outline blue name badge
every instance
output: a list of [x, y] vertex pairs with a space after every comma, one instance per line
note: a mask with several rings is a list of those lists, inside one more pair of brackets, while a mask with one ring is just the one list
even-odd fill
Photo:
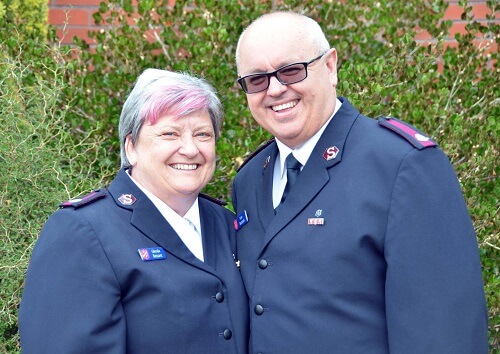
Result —
[[138, 249], [138, 252], [143, 262], [150, 261], [161, 260], [166, 259], [166, 254], [163, 248], [161, 247], [156, 247], [152, 248], [142, 248]]
[[248, 216], [246, 210], [245, 210], [241, 213], [240, 213], [234, 221], [234, 227], [237, 232], [241, 227], [243, 227], [249, 221]]

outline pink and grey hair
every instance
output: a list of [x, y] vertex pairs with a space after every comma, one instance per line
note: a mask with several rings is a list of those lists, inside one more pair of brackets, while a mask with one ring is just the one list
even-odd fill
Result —
[[184, 73], [179, 73], [157, 69], [146, 69], [138, 78], [136, 83], [123, 106], [119, 123], [119, 130], [121, 162], [121, 168], [130, 166], [125, 151], [125, 139], [130, 133], [133, 145], [137, 140], [139, 132], [145, 121], [154, 124], [163, 116], [168, 114], [176, 119], [197, 111], [208, 111], [211, 119], [215, 134], [215, 138], [218, 139], [223, 112], [221, 103], [213, 86], [203, 79]]

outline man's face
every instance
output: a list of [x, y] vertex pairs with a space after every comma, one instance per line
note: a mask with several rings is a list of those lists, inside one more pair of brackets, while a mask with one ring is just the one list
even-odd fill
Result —
[[[333, 112], [335, 104], [335, 87], [337, 83], [336, 66], [336, 51], [332, 48], [321, 58], [308, 65], [306, 79], [297, 83], [286, 85], [281, 84], [276, 77], [271, 77], [268, 89], [257, 93], [247, 94], [249, 108], [255, 120], [265, 129], [291, 148], [298, 147], [315, 134], [330, 117]], [[240, 77], [252, 74], [271, 72], [276, 70], [283, 66], [297, 62], [307, 62], [321, 54], [313, 50], [312, 44], [302, 40], [303, 35], [300, 29], [300, 24], [293, 21], [268, 21], [252, 28], [245, 34], [240, 46], [238, 66]]]
[[176, 119], [168, 115], [163, 116], [153, 125], [147, 121], [140, 129], [136, 143], [132, 144], [131, 137], [127, 136], [126, 147], [127, 156], [132, 166], [132, 177], [140, 184], [169, 205], [174, 199], [195, 198], [201, 190], [210, 180], [215, 169], [215, 136], [213, 127], [208, 111], [198, 111]]

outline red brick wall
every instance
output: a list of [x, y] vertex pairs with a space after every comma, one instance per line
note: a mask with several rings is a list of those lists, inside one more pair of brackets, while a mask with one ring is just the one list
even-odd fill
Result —
[[[460, 1], [447, 0], [449, 5], [444, 15], [443, 20], [452, 20], [452, 26], [448, 34], [446, 42], [447, 46], [455, 46], [456, 42], [454, 38], [457, 33], [465, 33], [465, 28], [466, 22], [461, 19], [463, 8], [457, 4]], [[491, 11], [487, 6], [485, 1], [473, 0], [469, 0], [468, 5], [472, 7], [472, 14], [475, 20], [481, 23], [487, 23], [487, 15], [491, 15]], [[475, 44], [484, 49], [486, 54], [493, 51], [497, 51], [498, 49], [496, 42], [490, 33], [476, 38]], [[432, 37], [424, 31], [418, 31], [416, 38], [418, 43], [425, 44], [432, 42]], [[500, 14], [495, 14], [494, 22], [500, 23]]]
[[76, 36], [84, 39], [90, 44], [92, 43], [87, 34], [88, 30], [93, 29], [99, 29], [95, 25], [92, 17], [93, 13], [97, 11], [101, 0], [49, 0], [49, 23], [57, 27], [57, 33], [63, 44], [71, 44], [73, 41], [73, 37]]
[[[99, 4], [102, 0], [49, 0], [49, 22], [57, 27], [59, 36], [64, 44], [70, 44], [74, 41], [71, 39], [75, 36], [85, 39], [89, 44], [93, 44], [87, 35], [88, 30], [100, 28], [94, 24], [93, 17], [93, 13], [97, 11]], [[463, 9], [458, 5], [458, 1], [448, 0], [449, 6], [443, 18], [449, 20], [453, 20], [453, 25], [448, 36], [447, 45], [455, 45], [454, 34], [465, 32], [465, 22], [460, 19]], [[492, 12], [486, 7], [486, 1], [479, 1], [469, 0], [468, 4], [472, 6], [472, 12], [476, 20], [481, 21], [486, 21], [486, 15]], [[477, 38], [477, 44], [482, 47], [487, 47], [486, 52], [498, 49], [494, 40], [490, 38]], [[424, 32], [419, 32], [416, 39], [420, 43], [425, 44], [433, 40], [431, 36]], [[169, 0], [169, 5], [174, 5], [177, 0]], [[495, 21], [500, 22], [500, 15], [496, 14]]]
[[[57, 27], [57, 33], [63, 44], [73, 44], [73, 37], [76, 36], [85, 40], [91, 45], [93, 41], [89, 38], [87, 34], [89, 30], [99, 30], [101, 27], [95, 25], [93, 15], [98, 9], [100, 3], [105, 0], [49, 0], [49, 23]], [[169, 0], [168, 5], [174, 5], [177, 0]]]

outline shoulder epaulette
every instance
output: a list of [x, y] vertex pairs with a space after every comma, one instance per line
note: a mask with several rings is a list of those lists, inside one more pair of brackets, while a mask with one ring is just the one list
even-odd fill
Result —
[[237, 172], [239, 172], [242, 168], [244, 166], [254, 157], [260, 152], [276, 140], [273, 138], [271, 138], [271, 139], [265, 142], [261, 145], [245, 159], [245, 161], [238, 167]]
[[75, 209], [93, 202], [98, 199], [103, 198], [106, 194], [106, 190], [107, 189], [103, 188], [101, 189], [97, 189], [81, 197], [69, 200], [62, 202], [59, 206], [62, 208], [72, 207], [75, 208]]
[[215, 198], [202, 193], [200, 193], [199, 196], [200, 197], [208, 200], [221, 206], [226, 206], [228, 203], [224, 200]]
[[378, 118], [379, 125], [388, 129], [394, 132], [404, 138], [416, 148], [420, 150], [429, 147], [434, 147], [438, 145], [426, 135], [422, 132], [411, 125], [396, 118], [392, 117], [382, 117], [384, 116]]

